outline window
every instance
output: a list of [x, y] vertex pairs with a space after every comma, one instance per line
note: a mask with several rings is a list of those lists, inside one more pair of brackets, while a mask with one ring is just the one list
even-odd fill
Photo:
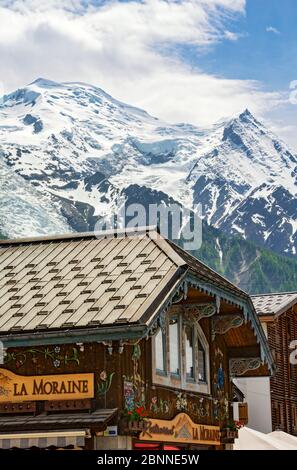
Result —
[[202, 345], [200, 339], [198, 339], [198, 378], [200, 382], [204, 382], [205, 383], [207, 381], [206, 376], [206, 357], [205, 350]]
[[194, 380], [195, 376], [194, 367], [194, 339], [195, 337], [194, 332], [194, 328], [189, 325], [186, 325], [185, 330], [185, 341], [186, 363], [186, 376], [187, 380]]
[[161, 329], [160, 329], [157, 334], [155, 340], [155, 344], [156, 364], [156, 369], [158, 373], [165, 373], [166, 371], [166, 349], [165, 336], [162, 331]]
[[175, 312], [168, 316], [165, 329], [164, 331], [158, 330], [152, 343], [153, 371], [153, 383], [200, 393], [210, 394], [209, 344], [201, 326], [190, 317], [183, 316], [183, 312]]
[[173, 317], [170, 319], [169, 326], [169, 338], [170, 360], [170, 370], [171, 374], [178, 375], [180, 374], [180, 359], [179, 336], [179, 322], [178, 317]]

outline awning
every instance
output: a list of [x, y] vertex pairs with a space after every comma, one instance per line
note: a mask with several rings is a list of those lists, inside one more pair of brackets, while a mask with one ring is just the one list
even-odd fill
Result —
[[267, 435], [284, 443], [295, 446], [295, 447], [297, 451], [297, 436], [294, 436], [282, 431], [278, 430], [275, 430]]
[[43, 413], [35, 416], [29, 415], [1, 416], [0, 421], [0, 433], [13, 432], [40, 432], [41, 430], [45, 432], [50, 432], [54, 429], [59, 431], [63, 430], [80, 430], [90, 428], [96, 431], [105, 431], [108, 422], [114, 417], [117, 412], [117, 409], [99, 409], [93, 412], [80, 412], [58, 413]]
[[297, 450], [297, 444], [292, 442], [288, 443], [284, 439], [280, 439], [273, 435], [274, 433], [269, 434], [265, 434], [247, 427], [244, 427], [239, 430], [239, 437], [235, 441], [233, 449], [236, 450]]
[[87, 430], [72, 430], [70, 431], [62, 431], [23, 433], [0, 434], [0, 449], [9, 449], [14, 448], [27, 449], [32, 447], [47, 448], [52, 446], [60, 448], [69, 446], [80, 447], [84, 447], [86, 438], [90, 436]]

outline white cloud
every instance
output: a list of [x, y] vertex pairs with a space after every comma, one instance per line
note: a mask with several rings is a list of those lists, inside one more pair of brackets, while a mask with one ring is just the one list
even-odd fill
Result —
[[224, 33], [224, 37], [229, 40], [231, 41], [235, 41], [239, 39], [241, 36], [240, 34], [236, 33], [226, 30]]
[[276, 28], [272, 26], [268, 26], [267, 28], [266, 26], [266, 32], [270, 32], [274, 34], [279, 35], [281, 34], [279, 30]]
[[265, 116], [265, 122], [267, 126], [271, 130], [285, 141], [287, 145], [291, 146], [291, 147], [297, 156], [297, 135], [296, 131], [297, 111], [297, 105], [292, 104], [289, 99], [289, 96], [284, 94], [283, 105], [274, 110]]
[[0, 11], [0, 41], [1, 75], [6, 91], [22, 86], [40, 76], [59, 81], [83, 81], [100, 86], [117, 98], [146, 109], [151, 113], [170, 121], [187, 121], [203, 125], [207, 125], [224, 116], [233, 114], [248, 106], [256, 113], [261, 113], [278, 103], [281, 97], [276, 93], [265, 93], [257, 82], [227, 79], [203, 73], [198, 67], [194, 69], [176, 55], [176, 45], [196, 47], [198, 52], [200, 48], [215, 47], [216, 42], [238, 38], [225, 27], [238, 15], [245, 14], [245, 0], [150, 0], [122, 2], [115, 0], [98, 5], [98, 1], [68, 0], [62, 2], [57, 0], [2, 0]]

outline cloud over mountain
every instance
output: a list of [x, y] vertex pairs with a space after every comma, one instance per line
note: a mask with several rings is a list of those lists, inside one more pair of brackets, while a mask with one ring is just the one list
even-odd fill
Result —
[[[63, 1], [3, 0], [0, 9], [0, 50], [3, 81], [5, 92], [29, 82], [37, 76], [43, 75], [60, 81], [73, 80], [98, 84], [121, 99], [146, 109], [151, 113], [172, 122], [185, 121], [201, 125], [209, 125], [224, 116], [234, 115], [248, 105], [256, 114], [278, 105], [282, 98], [278, 92], [265, 92], [256, 81], [225, 78], [204, 72], [199, 66], [199, 54], [223, 41], [236, 41], [240, 36], [232, 31], [232, 22], [245, 12], [245, 0], [190, 0], [170, 1], [160, 0], [128, 1], [101, 1], [67, 0]], [[181, 51], [188, 49], [194, 50], [198, 60], [195, 66], [189, 63]]]

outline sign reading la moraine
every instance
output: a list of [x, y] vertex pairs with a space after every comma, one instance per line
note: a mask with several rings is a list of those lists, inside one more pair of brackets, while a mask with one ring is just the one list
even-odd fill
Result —
[[5, 369], [0, 369], [0, 402], [40, 401], [41, 400], [62, 400], [75, 399], [94, 398], [94, 374], [90, 373], [57, 375], [31, 376], [21, 376]]

